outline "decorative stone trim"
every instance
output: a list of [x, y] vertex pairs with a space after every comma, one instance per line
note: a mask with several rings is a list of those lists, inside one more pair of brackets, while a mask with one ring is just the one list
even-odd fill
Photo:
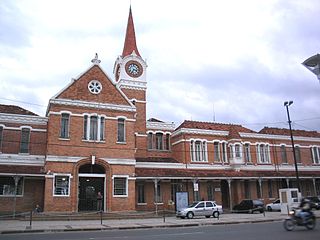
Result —
[[[239, 132], [240, 136], [244, 138], [251, 138], [268, 139], [282, 140], [286, 140], [290, 141], [290, 136], [280, 135], [261, 134], [255, 133], [243, 133]], [[311, 141], [320, 142], [320, 138], [309, 137], [305, 137], [293, 136], [294, 140], [299, 141]]]
[[71, 106], [82, 107], [90, 108], [103, 109], [113, 110], [131, 112], [136, 112], [136, 108], [131, 106], [121, 105], [110, 104], [94, 102], [89, 102], [77, 100], [63, 99], [50, 99], [49, 103], [51, 104], [55, 104]]
[[0, 154], [0, 165], [14, 165], [33, 166], [44, 166], [45, 164], [45, 156], [41, 155], [31, 155], [11, 154]]
[[175, 129], [175, 125], [172, 121], [172, 123], [166, 122], [163, 123], [159, 122], [148, 122], [147, 120], [146, 125], [147, 129], [162, 130], [168, 130], [172, 131]]
[[224, 131], [212, 130], [200, 129], [196, 129], [182, 128], [174, 132], [172, 136], [176, 136], [182, 134], [191, 134], [208, 135], [227, 136], [229, 135], [229, 131]]
[[112, 165], [130, 165], [135, 166], [136, 164], [136, 160], [134, 159], [118, 159], [104, 158], [100, 158], [103, 160]]
[[79, 157], [81, 156], [77, 157], [63, 156], [57, 156], [49, 155], [46, 157], [46, 161], [51, 162], [69, 162], [74, 163], [78, 162], [83, 159], [88, 158], [86, 157]]

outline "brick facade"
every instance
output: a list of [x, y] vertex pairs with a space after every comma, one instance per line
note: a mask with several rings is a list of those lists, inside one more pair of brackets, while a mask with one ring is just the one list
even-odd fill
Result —
[[[92, 66], [55, 95], [49, 102], [45, 118], [17, 106], [0, 105], [0, 213], [16, 211], [21, 212], [30, 211], [38, 203], [45, 212], [64, 212], [97, 211], [97, 192], [103, 192], [103, 211], [166, 210], [176, 210], [176, 192], [187, 192], [189, 203], [203, 199], [216, 201], [226, 209], [245, 198], [263, 198], [266, 203], [278, 197], [279, 188], [296, 187], [294, 164], [289, 133], [286, 129], [265, 128], [257, 132], [239, 125], [190, 121], [186, 121], [176, 128], [174, 124], [154, 119], [146, 120], [146, 65], [137, 48], [131, 10], [130, 8], [126, 38], [123, 54], [117, 58], [115, 65], [115, 76], [114, 80], [103, 71], [97, 55], [92, 61]], [[320, 133], [311, 131], [293, 130], [294, 138], [299, 156], [298, 164], [301, 182], [302, 195], [320, 195]], [[14, 179], [16, 175], [22, 180], [15, 187]], [[132, 67], [137, 73], [126, 68], [128, 62], [133, 63]], [[29, 129], [24, 141], [22, 130]], [[21, 154], [21, 146], [28, 147]]]

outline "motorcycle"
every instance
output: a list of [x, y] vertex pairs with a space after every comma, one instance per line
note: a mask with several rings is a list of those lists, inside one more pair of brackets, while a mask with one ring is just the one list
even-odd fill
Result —
[[283, 224], [285, 229], [288, 231], [292, 231], [297, 226], [303, 226], [310, 230], [314, 229], [316, 224], [316, 219], [314, 214], [311, 210], [309, 213], [309, 216], [307, 216], [305, 222], [303, 222], [303, 220], [301, 216], [300, 215], [300, 211], [302, 210], [293, 210], [289, 212], [289, 218], [285, 219]]

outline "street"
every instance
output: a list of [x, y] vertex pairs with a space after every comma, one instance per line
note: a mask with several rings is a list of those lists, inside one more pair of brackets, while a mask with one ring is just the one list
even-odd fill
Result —
[[313, 230], [307, 230], [303, 227], [298, 227], [292, 232], [287, 232], [283, 227], [281, 222], [274, 222], [270, 223], [235, 224], [225, 225], [221, 225], [197, 227], [167, 228], [156, 228], [140, 230], [125, 230], [95, 231], [42, 233], [14, 234], [0, 235], [0, 239], [13, 240], [21, 239], [26, 240], [52, 240], [56, 239], [63, 240], [94, 240], [115, 239], [119, 240], [123, 239], [130, 240], [139, 240], [150, 239], [154, 240], [175, 239], [175, 240], [196, 239], [233, 240], [268, 240], [273, 239], [290, 240], [294, 240], [309, 239], [307, 240], [319, 239], [320, 233], [320, 227], [318, 226]]

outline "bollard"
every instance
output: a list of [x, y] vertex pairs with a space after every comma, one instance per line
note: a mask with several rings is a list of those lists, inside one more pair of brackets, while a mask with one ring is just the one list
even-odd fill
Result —
[[165, 224], [165, 211], [163, 209], [163, 221]]
[[102, 215], [103, 213], [101, 209], [100, 211], [100, 216], [101, 226], [103, 224], [102, 219]]
[[29, 225], [31, 229], [32, 226], [32, 219], [33, 211], [31, 209], [30, 214], [30, 224]]

